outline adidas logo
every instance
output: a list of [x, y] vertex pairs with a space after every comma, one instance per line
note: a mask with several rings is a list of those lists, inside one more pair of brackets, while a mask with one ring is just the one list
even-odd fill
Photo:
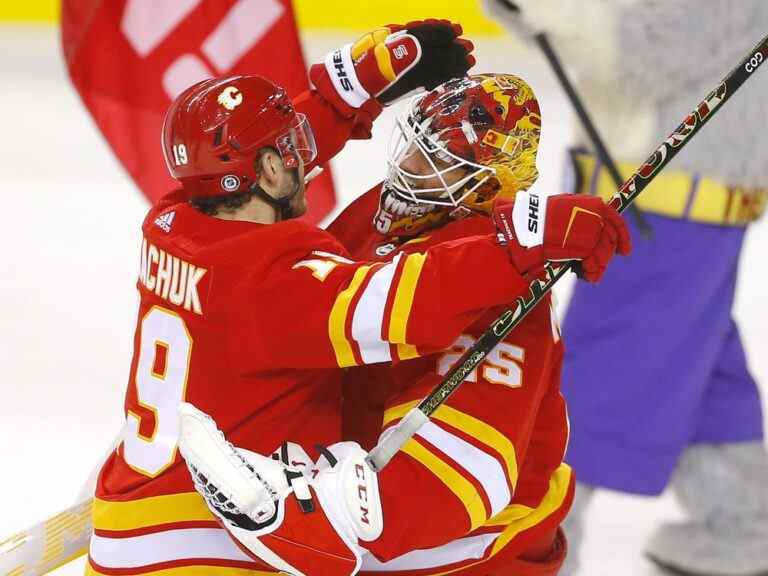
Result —
[[169, 233], [175, 216], [175, 210], [167, 213], [162, 214], [154, 220], [154, 224], [161, 228], [164, 232]]

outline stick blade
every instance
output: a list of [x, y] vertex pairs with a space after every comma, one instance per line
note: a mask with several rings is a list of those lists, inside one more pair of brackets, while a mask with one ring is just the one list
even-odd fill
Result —
[[0, 576], [41, 576], [87, 553], [92, 529], [91, 517], [92, 499], [88, 499], [66, 510], [47, 520], [18, 533], [0, 542]]

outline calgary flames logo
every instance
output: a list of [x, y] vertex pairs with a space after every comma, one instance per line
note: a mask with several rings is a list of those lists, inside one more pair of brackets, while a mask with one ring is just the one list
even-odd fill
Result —
[[228, 110], [232, 111], [243, 102], [243, 94], [238, 89], [233, 86], [229, 86], [224, 89], [217, 98], [218, 103]]

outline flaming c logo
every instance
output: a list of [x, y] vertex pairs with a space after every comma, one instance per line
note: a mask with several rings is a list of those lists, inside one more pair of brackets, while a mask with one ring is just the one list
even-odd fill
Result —
[[222, 91], [218, 97], [217, 101], [225, 108], [231, 111], [243, 102], [243, 95], [238, 89], [233, 86], [229, 86]]

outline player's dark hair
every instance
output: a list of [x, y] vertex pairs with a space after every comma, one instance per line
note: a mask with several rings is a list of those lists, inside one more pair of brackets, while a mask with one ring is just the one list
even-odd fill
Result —
[[238, 209], [249, 201], [253, 195], [252, 191], [248, 190], [220, 196], [192, 198], [189, 203], [198, 210], [206, 215], [215, 216], [221, 209], [230, 211]]

